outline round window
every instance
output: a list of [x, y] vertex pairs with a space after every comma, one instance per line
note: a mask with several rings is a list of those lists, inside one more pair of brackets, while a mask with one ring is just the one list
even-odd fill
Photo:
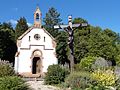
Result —
[[35, 34], [34, 37], [37, 41], [38, 40], [40, 39], [40, 35], [39, 34]]

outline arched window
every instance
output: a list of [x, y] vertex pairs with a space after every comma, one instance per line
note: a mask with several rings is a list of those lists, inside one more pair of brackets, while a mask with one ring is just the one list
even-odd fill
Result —
[[36, 20], [39, 21], [39, 15], [40, 14], [36, 13]]

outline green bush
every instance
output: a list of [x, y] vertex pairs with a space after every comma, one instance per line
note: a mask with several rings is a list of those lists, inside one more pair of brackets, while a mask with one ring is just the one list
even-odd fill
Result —
[[83, 90], [88, 87], [89, 87], [89, 83], [91, 82], [90, 77], [90, 73], [88, 72], [84, 72], [86, 71], [82, 72], [84, 71], [80, 72], [74, 72], [69, 75], [65, 80], [65, 84], [69, 87], [70, 87], [74, 90], [81, 90], [79, 89]]
[[[76, 72], [71, 73], [65, 80], [65, 87], [71, 87], [72, 90], [112, 90], [109, 88], [115, 88], [117, 79], [113, 71], [111, 70], [97, 70], [93, 72], [88, 72], [84, 71]], [[118, 86], [119, 88], [119, 85]]]
[[55, 84], [61, 84], [59, 83], [64, 82], [65, 77], [69, 74], [69, 71], [63, 68], [58, 65], [51, 65], [48, 67], [48, 71], [45, 77], [45, 84], [50, 84], [48, 85]]
[[82, 67], [81, 69], [79, 62], [78, 64], [74, 64], [74, 71], [81, 71]]
[[115, 90], [113, 89], [112, 89], [105, 87], [101, 85], [96, 85], [98, 84], [95, 85], [91, 83], [88, 88], [84, 89], [87, 90]]
[[11, 64], [7, 61], [0, 60], [0, 77], [9, 76], [14, 76], [15, 74], [14, 70]]
[[0, 90], [28, 90], [28, 85], [26, 85], [24, 81], [20, 78], [15, 76], [6, 76], [8, 77], [4, 77], [0, 78]]
[[89, 57], [86, 57], [80, 60], [82, 61], [79, 63], [79, 67], [78, 68], [86, 70], [90, 70], [92, 66], [92, 65], [95, 61], [97, 58], [98, 57], [87, 56]]
[[120, 66], [120, 55], [116, 55], [118, 56], [115, 56], [115, 59], [117, 66]]

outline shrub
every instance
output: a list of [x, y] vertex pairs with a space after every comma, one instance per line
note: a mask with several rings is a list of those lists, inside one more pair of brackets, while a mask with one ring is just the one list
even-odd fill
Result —
[[75, 90], [81, 90], [79, 89], [83, 90], [89, 86], [90, 80], [90, 73], [88, 72], [84, 72], [86, 71], [82, 72], [84, 71], [80, 72], [74, 72], [69, 75], [65, 80], [65, 84], [69, 87], [70, 87]]
[[28, 90], [28, 85], [26, 85], [24, 81], [20, 78], [15, 76], [7, 76], [9, 77], [4, 77], [0, 78], [0, 90]]
[[117, 90], [120, 90], [120, 67], [119, 66], [115, 66], [115, 68], [114, 72], [118, 78], [117, 77], [116, 86]]
[[114, 86], [117, 79], [116, 76], [113, 71], [109, 69], [107, 70], [103, 70], [97, 69], [99, 70], [95, 70], [91, 75], [91, 78], [96, 81], [99, 85], [106, 86]]
[[81, 68], [79, 63], [77, 64], [75, 64], [74, 67], [74, 71], [80, 71], [84, 69], [82, 68]]
[[117, 77], [119, 77], [120, 80], [120, 67], [119, 66], [115, 66], [114, 69], [114, 73], [115, 73]]
[[115, 58], [116, 63], [119, 67], [120, 65], [120, 55], [117, 55]]
[[108, 68], [109, 66], [108, 62], [103, 58], [102, 57], [98, 57], [98, 59], [97, 57], [94, 63], [93, 63], [91, 68], [95, 70], [99, 68]]
[[95, 85], [91, 83], [88, 88], [84, 89], [87, 90], [113, 90], [115, 89], [110, 89], [101, 85], [96, 85], [98, 84]]
[[48, 71], [45, 78], [45, 84], [50, 84], [48, 85], [55, 84], [61, 84], [59, 83], [64, 82], [65, 77], [69, 74], [69, 71], [64, 68], [63, 68], [58, 65], [51, 65], [48, 67]]
[[79, 68], [85, 69], [86, 70], [90, 70], [93, 63], [94, 63], [97, 58], [98, 57], [87, 56], [89, 57], [86, 57], [82, 59], [81, 60], [80, 65], [79, 63]]
[[15, 75], [14, 69], [13, 68], [11, 64], [7, 61], [0, 60], [0, 77], [8, 76], [12, 76]]

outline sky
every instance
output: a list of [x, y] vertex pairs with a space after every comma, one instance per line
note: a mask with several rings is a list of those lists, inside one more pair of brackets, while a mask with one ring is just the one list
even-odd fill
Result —
[[120, 0], [0, 0], [0, 22], [10, 22], [14, 25], [18, 22], [16, 21], [20, 19], [19, 18], [24, 16], [26, 18], [29, 25], [33, 24], [33, 15], [37, 5], [39, 6], [42, 13], [42, 18], [44, 18], [46, 13], [46, 11], [47, 13], [49, 8], [54, 7], [60, 14], [60, 18], [61, 18], [63, 23], [66, 24], [68, 23], [68, 15], [72, 15], [73, 19], [79, 17], [80, 17], [88, 21], [88, 23], [94, 26], [99, 26], [103, 29], [109, 28], [110, 29], [118, 33], [120, 33]]

